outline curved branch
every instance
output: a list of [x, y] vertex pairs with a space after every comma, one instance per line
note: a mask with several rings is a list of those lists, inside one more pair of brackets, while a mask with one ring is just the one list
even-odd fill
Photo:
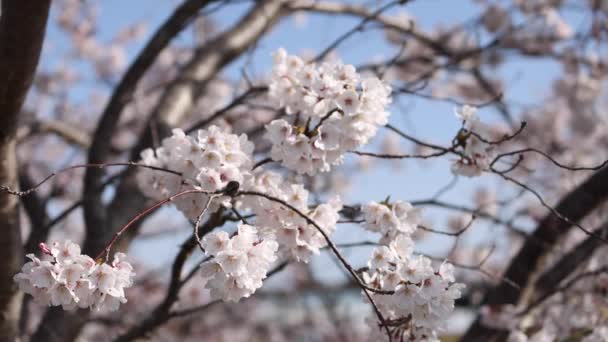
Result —
[[[200, 10], [209, 4], [218, 0], [185, 0], [158, 29], [130, 66], [115, 89], [102, 114], [93, 136], [88, 154], [88, 163], [103, 163], [107, 158], [110, 148], [110, 141], [123, 110], [131, 99], [139, 82], [161, 52], [177, 34], [181, 32], [197, 15]], [[89, 234], [93, 235], [103, 223], [105, 218], [104, 206], [101, 202], [101, 193], [99, 189], [103, 175], [103, 170], [93, 169], [88, 169], [85, 175], [84, 186], [84, 207], [85, 219]]]
[[294, 1], [289, 4], [290, 9], [312, 12], [316, 12], [331, 15], [339, 14], [359, 17], [364, 19], [372, 17], [376, 21], [385, 26], [386, 28], [395, 30], [415, 39], [422, 44], [443, 55], [449, 55], [453, 54], [443, 45], [437, 42], [423, 33], [417, 30], [415, 26], [409, 21], [405, 21], [395, 17], [384, 16], [375, 14], [367, 8], [362, 6], [334, 2], [308, 1]]
[[[171, 272], [171, 276], [168, 289], [164, 299], [142, 322], [132, 327], [126, 332], [118, 337], [115, 341], [120, 342], [131, 341], [150, 333], [173, 317], [170, 313], [170, 309], [177, 300], [179, 292], [185, 283], [182, 280], [182, 270], [188, 258], [197, 245], [197, 240], [194, 235], [184, 242], [174, 260]], [[221, 226], [227, 218], [223, 216], [222, 210], [218, 210], [212, 216], [201, 228], [199, 237], [204, 235], [216, 227]]]
[[547, 159], [553, 164], [560, 168], [565, 169], [571, 171], [596, 171], [608, 165], [608, 159], [599, 164], [594, 166], [576, 166], [566, 165], [559, 162], [545, 152], [534, 148], [524, 148], [517, 150], [511, 151], [498, 154], [490, 164], [490, 168], [501, 159], [505, 157], [517, 155], [522, 158], [523, 154], [530, 152], [536, 153], [542, 156]]
[[[105, 161], [110, 150], [110, 141], [123, 110], [133, 95], [137, 85], [146, 72], [152, 65], [160, 53], [179, 32], [196, 17], [200, 9], [217, 0], [185, 0], [158, 29], [128, 69], [115, 89], [102, 114], [92, 139], [87, 159], [91, 163], [101, 163]], [[87, 233], [84, 249], [85, 253], [93, 252], [102, 244], [106, 234], [104, 230], [105, 208], [101, 201], [101, 188], [103, 171], [98, 169], [88, 169], [85, 175], [83, 197], [83, 203]], [[60, 309], [53, 308], [48, 310], [37, 330], [32, 337], [32, 341], [56, 342], [75, 339], [83, 325], [87, 321], [88, 312], [67, 313]], [[43, 1], [23, 1], [18, 0], [14, 2], [37, 3]], [[31, 21], [29, 14], [23, 22], [27, 23]]]
[[328, 234], [313, 220], [308, 216], [290, 204], [280, 199], [274, 197], [267, 194], [254, 191], [239, 191], [236, 196], [255, 196], [264, 198], [268, 200], [282, 205], [295, 213], [302, 218], [309, 224], [315, 227], [318, 232], [322, 235], [329, 247], [342, 264], [361, 288], [367, 298], [370, 302], [380, 322], [380, 325], [385, 328], [390, 342], [392, 340], [392, 336], [388, 328], [387, 322], [370, 293], [371, 292], [382, 294], [393, 294], [395, 291], [386, 291], [380, 290], [370, 287], [364, 283], [355, 270], [348, 262], [340, 252], [334, 242], [330, 239]]
[[[227, 65], [232, 62], [257, 42], [260, 37], [277, 22], [282, 12], [283, 1], [279, 0], [259, 1], [249, 11], [236, 25], [221, 34], [196, 51], [193, 57], [184, 67], [175, 81], [168, 87], [151, 116], [149, 120], [154, 120], [159, 131], [158, 138], [163, 138], [170, 134], [171, 128], [176, 127], [189, 112], [194, 102], [212, 79]], [[109, 233], [121, 226], [123, 222], [145, 208], [147, 201], [139, 189], [135, 180], [136, 172], [132, 170], [126, 172], [117, 188], [116, 195], [108, 207], [108, 211], [113, 213], [104, 224], [104, 230]], [[142, 150], [153, 145], [153, 132], [149, 129], [145, 130], [131, 152], [130, 160], [137, 160]], [[133, 228], [122, 239], [118, 246], [126, 246], [138, 231], [138, 227]], [[238, 102], [241, 97], [252, 95], [265, 89], [252, 88], [234, 101]], [[214, 114], [211, 118], [217, 118], [230, 109], [225, 107]]]
[[[533, 273], [537, 271], [536, 267], [544, 255], [572, 228], [573, 225], [550, 212], [541, 221], [532, 235], [533, 238], [527, 239], [518, 253], [512, 260], [504, 275], [523, 288], [527, 286], [529, 280]], [[555, 208], [555, 211], [573, 222], [578, 222], [591, 213], [594, 209], [608, 198], [608, 168], [603, 168], [594, 174], [564, 197]], [[487, 293], [483, 303], [488, 305], [515, 304], [520, 299], [521, 293], [503, 284], [499, 284]], [[488, 341], [499, 332], [483, 325], [478, 318], [463, 337], [464, 341]]]
[[[534, 291], [537, 293], [543, 293], [549, 291], [567, 277], [587, 260], [603, 243], [593, 236], [589, 236], [567, 253], [556, 263], [548, 270], [543, 273], [536, 281], [534, 287]], [[597, 234], [604, 238], [608, 238], [608, 220], [597, 230]]]

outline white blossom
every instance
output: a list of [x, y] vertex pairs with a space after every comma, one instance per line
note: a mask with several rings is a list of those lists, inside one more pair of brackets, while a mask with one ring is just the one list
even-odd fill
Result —
[[[396, 322], [402, 319], [404, 324], [393, 328], [404, 336], [409, 336], [409, 341], [439, 341], [436, 334], [445, 328], [444, 323], [454, 310], [454, 300], [460, 297], [463, 284], [455, 283], [452, 266], [445, 262], [440, 266], [438, 270], [432, 267], [431, 260], [424, 256], [413, 256], [413, 242], [410, 237], [400, 233], [388, 246], [379, 246], [372, 253], [372, 257], [368, 263], [369, 269], [363, 276], [364, 281], [370, 286], [384, 291], [395, 291], [392, 295], [371, 293], [385, 319]], [[387, 340], [386, 336], [375, 320], [369, 319], [368, 322], [372, 330], [371, 340]]]
[[493, 135], [490, 126], [482, 122], [476, 114], [476, 108], [468, 105], [465, 105], [455, 111], [456, 116], [464, 122], [464, 129], [458, 134], [464, 137], [462, 156], [453, 162], [450, 170], [456, 175], [461, 175], [467, 177], [475, 177], [481, 175], [483, 171], [488, 170], [494, 156], [494, 150], [492, 145], [479, 139], [478, 136], [486, 140], [491, 140]]
[[312, 175], [330, 170], [332, 165], [337, 165], [342, 162], [344, 153], [366, 144], [376, 134], [378, 127], [386, 124], [389, 114], [386, 110], [391, 101], [391, 87], [375, 77], [364, 77], [358, 74], [353, 66], [340, 63], [305, 64], [299, 57], [287, 54], [286, 50], [280, 49], [274, 55], [274, 63], [271, 82], [269, 86], [269, 96], [279, 107], [284, 107], [287, 114], [298, 114], [300, 122], [292, 124], [283, 119], [275, 120], [266, 126], [266, 136], [272, 143], [271, 156], [273, 160], [281, 161], [284, 166], [299, 173]]
[[124, 289], [132, 286], [134, 274], [132, 265], [126, 261], [124, 253], [117, 253], [111, 265], [106, 263], [98, 264], [92, 258], [81, 254], [81, 247], [67, 239], [62, 242], [54, 242], [50, 251], [53, 260], [41, 260], [31, 253], [27, 256], [31, 261], [26, 263], [21, 270], [13, 279], [21, 290], [33, 296], [36, 303], [43, 305], [62, 306], [64, 310], [71, 310], [78, 307], [112, 311], [117, 310], [120, 304], [127, 301]]
[[456, 117], [463, 121], [463, 122], [467, 122], [476, 121], [478, 118], [476, 112], [477, 112], [477, 108], [473, 106], [468, 105], [464, 105], [461, 107], [456, 109], [455, 112]]
[[226, 240], [227, 234], [223, 232], [216, 232], [208, 234], [204, 241], [205, 246], [210, 247], [206, 249], [207, 254], [215, 258], [201, 265], [201, 274], [206, 280], [206, 287], [211, 290], [211, 297], [229, 301], [237, 301], [241, 298], [248, 297], [262, 286], [262, 281], [273, 262], [277, 259], [276, 254], [278, 247], [277, 241], [262, 238], [255, 227], [247, 225], [240, 222], [236, 235]]
[[[192, 189], [209, 192], [213, 192], [223, 189], [230, 181], [235, 181], [241, 184], [251, 175], [253, 145], [244, 134], [239, 136], [225, 132], [214, 125], [205, 130], [199, 130], [195, 137], [187, 136], [181, 129], [175, 129], [172, 136], [163, 140], [161, 146], [154, 150], [146, 149], [141, 154], [141, 164], [163, 168], [180, 173], [181, 176], [167, 172], [145, 169], [140, 169], [137, 175], [137, 180], [139, 187], [146, 196], [159, 200], [183, 191]], [[210, 196], [202, 193], [183, 195], [174, 201], [176, 207], [192, 220], [196, 220], [206, 206]], [[221, 205], [228, 207], [232, 206], [231, 199], [227, 196], [222, 196], [210, 204], [209, 212], [215, 211]]]
[[369, 231], [381, 233], [382, 235], [380, 242], [386, 244], [395, 239], [396, 235], [403, 234], [409, 236], [414, 233], [421, 221], [421, 209], [415, 208], [408, 202], [396, 201], [390, 204], [385, 202], [379, 203], [372, 201], [362, 206], [361, 210], [364, 216], [365, 222], [364, 227]]
[[[320, 249], [327, 245], [326, 240], [316, 227], [308, 222], [294, 211], [274, 201], [255, 196], [249, 196], [243, 200], [243, 206], [249, 208], [256, 216], [256, 225], [260, 230], [263, 236], [271, 236], [279, 243], [281, 255], [300, 261], [307, 262], [312, 254], [318, 254]], [[338, 197], [331, 198], [325, 203], [312, 207], [308, 205], [309, 192], [301, 185], [290, 183], [284, 180], [279, 174], [271, 172], [264, 172], [257, 175], [251, 184], [246, 185], [252, 190], [267, 194], [275, 198], [285, 201], [318, 224], [325, 234], [331, 235], [336, 228], [336, 224], [339, 219], [339, 212], [342, 208], [342, 203]]]

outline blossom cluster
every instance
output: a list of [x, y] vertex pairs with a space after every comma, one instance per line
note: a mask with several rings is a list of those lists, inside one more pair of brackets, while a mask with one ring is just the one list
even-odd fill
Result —
[[[141, 163], [150, 166], [165, 168], [180, 173], [180, 176], [166, 172], [141, 169], [137, 176], [138, 185], [145, 195], [157, 199], [163, 199], [185, 190], [194, 189], [209, 192], [221, 191], [230, 181], [235, 181], [241, 184], [249, 178], [252, 164], [252, 154], [254, 147], [244, 134], [239, 136], [227, 133], [215, 126], [211, 126], [206, 130], [198, 130], [196, 138], [188, 136], [180, 129], [173, 130], [173, 135], [163, 140], [161, 146], [155, 149], [147, 149], [141, 152]], [[204, 209], [210, 196], [202, 193], [194, 195], [187, 195], [177, 198], [174, 202], [177, 208], [185, 214], [190, 220], [196, 220]], [[232, 204], [228, 196], [223, 196], [214, 201], [209, 208], [211, 212], [218, 208], [220, 203], [227, 208]]]
[[[327, 242], [317, 228], [312, 225], [294, 211], [276, 202], [257, 196], [243, 199], [243, 205], [248, 207], [256, 216], [256, 226], [260, 227], [262, 234], [266, 236], [274, 236], [280, 246], [281, 255], [300, 261], [307, 262], [312, 254], [318, 254], [320, 249], [326, 246]], [[285, 181], [279, 174], [271, 172], [265, 172], [256, 176], [253, 182], [248, 185], [251, 190], [265, 193], [275, 198], [285, 201], [317, 223], [327, 235], [331, 235], [336, 228], [336, 224], [339, 219], [339, 212], [342, 208], [342, 203], [338, 197], [331, 198], [328, 202], [319, 205], [313, 208], [309, 207], [308, 202], [309, 192], [300, 184], [295, 184]]]
[[313, 175], [319, 172], [328, 172], [333, 165], [341, 163], [345, 152], [355, 149], [365, 144], [377, 133], [378, 127], [386, 124], [389, 114], [386, 110], [391, 101], [391, 87], [376, 77], [360, 75], [353, 66], [340, 63], [307, 64], [297, 56], [290, 55], [283, 49], [279, 49], [274, 55], [274, 63], [271, 81], [269, 87], [269, 96], [289, 114], [296, 116], [295, 123], [290, 123], [283, 119], [275, 120], [266, 126], [267, 137], [272, 143], [271, 157], [293, 171]]
[[[372, 297], [377, 304], [385, 319], [393, 324], [397, 340], [420, 341], [439, 341], [437, 333], [445, 328], [444, 324], [454, 309], [454, 301], [461, 296], [461, 291], [464, 285], [455, 282], [453, 266], [445, 261], [437, 269], [433, 267], [430, 259], [424, 256], [413, 254], [413, 241], [408, 235], [400, 234], [387, 246], [380, 246], [375, 249], [368, 264], [369, 270], [363, 274], [364, 281], [371, 287], [388, 291], [394, 291], [393, 295], [387, 295], [372, 293]], [[373, 339], [378, 341], [387, 339], [384, 329], [375, 322], [370, 322]]]
[[463, 139], [463, 157], [455, 161], [452, 165], [451, 169], [454, 174], [470, 177], [480, 176], [483, 171], [488, 170], [494, 154], [492, 146], [481, 140], [471, 132], [487, 140], [492, 134], [490, 127], [482, 122], [480, 120], [476, 113], [477, 109], [472, 106], [465, 105], [456, 110], [456, 116], [463, 121], [463, 129], [460, 134], [464, 134]]
[[373, 202], [373, 201], [363, 205], [361, 209], [365, 219], [364, 226], [369, 231], [381, 233], [382, 235], [380, 243], [387, 244], [399, 235], [403, 234], [410, 237], [416, 230], [422, 219], [421, 215], [422, 209], [413, 207], [409, 202], [397, 201], [390, 203], [387, 201], [381, 203]]
[[231, 237], [224, 231], [210, 233], [203, 238], [202, 243], [206, 253], [214, 258], [201, 265], [201, 274], [206, 280], [206, 288], [210, 289], [211, 297], [228, 301], [237, 301], [241, 298], [248, 297], [261, 287], [264, 279], [271, 265], [277, 258], [276, 254], [278, 246], [276, 241], [269, 239], [264, 239], [260, 237], [256, 228], [240, 222], [235, 236]]
[[134, 272], [132, 265], [125, 260], [125, 254], [116, 252], [112, 264], [103, 263], [99, 264], [89, 256], [81, 254], [80, 246], [66, 239], [63, 243], [55, 242], [50, 249], [45, 247], [48, 253], [52, 255], [52, 260], [41, 260], [31, 253], [26, 256], [31, 260], [22, 267], [21, 272], [14, 276], [14, 280], [22, 291], [33, 296], [35, 302], [42, 305], [62, 306], [64, 310], [72, 310], [76, 308], [90, 308], [96, 310], [116, 311], [122, 303], [127, 303], [124, 289], [130, 287], [133, 283]]

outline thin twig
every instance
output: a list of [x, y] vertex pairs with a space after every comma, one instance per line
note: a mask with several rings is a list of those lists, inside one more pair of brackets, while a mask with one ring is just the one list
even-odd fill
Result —
[[263, 159], [254, 164], [253, 168], [252, 166], [252, 171], [265, 164], [270, 163], [273, 161], [272, 158], [267, 158]]
[[436, 230], [422, 225], [418, 225], [418, 227], [422, 230], [437, 234], [449, 236], [457, 237], [461, 235], [469, 229], [472, 225], [476, 218], [476, 217], [477, 216], [473, 215], [470, 220], [464, 227], [460, 229], [456, 232], [449, 232]]
[[252, 87], [237, 97], [230, 103], [222, 108], [214, 112], [212, 115], [205, 119], [192, 125], [191, 127], [185, 130], [186, 134], [189, 134], [197, 130], [205, 127], [212, 122], [230, 110], [242, 104], [245, 100], [251, 96], [267, 91], [268, 87], [261, 86], [259, 87]]
[[360, 23], [351, 29], [340, 36], [330, 44], [319, 54], [311, 62], [318, 62], [322, 60], [333, 50], [339, 45], [351, 36], [357, 32], [361, 32], [365, 26], [368, 22], [372, 21], [378, 17], [384, 12], [394, 6], [406, 3], [407, 1], [400, 0], [396, 1], [393, 1], [379, 8], [368, 16], [363, 19]]
[[387, 327], [385, 319], [370, 293], [371, 292], [382, 294], [394, 294], [394, 291], [385, 291], [369, 287], [369, 286], [364, 283], [354, 269], [343, 256], [325, 231], [312, 219], [307, 215], [303, 213], [298, 209], [286, 202], [278, 198], [276, 198], [267, 194], [254, 191], [239, 191], [236, 196], [256, 196], [265, 198], [269, 200], [280, 204], [296, 213], [309, 224], [314, 226], [317, 230], [324, 238], [332, 251], [362, 289], [364, 293], [370, 302], [377, 316], [381, 323], [385, 328], [390, 338], [390, 332]]
[[437, 191], [431, 198], [433, 199], [437, 199], [439, 198], [454, 187], [457, 183], [459, 179], [459, 175], [453, 175], [453, 176], [449, 183], [444, 186]]
[[572, 171], [596, 171], [608, 165], [608, 159], [599, 164], [595, 166], [582, 167], [576, 166], [571, 166], [565, 165], [555, 160], [551, 156], [544, 152], [534, 148], [526, 148], [518, 150], [498, 154], [490, 164], [490, 168], [491, 167], [502, 158], [509, 156], [516, 155], [521, 155], [525, 153], [531, 152], [536, 153], [541, 155], [547, 159], [552, 163], [557, 166], [564, 169]]
[[349, 152], [360, 156], [364, 156], [385, 159], [425, 159], [434, 157], [438, 157], [446, 154], [451, 151], [445, 150], [430, 154], [402, 154], [398, 155], [394, 154], [379, 154], [370, 152], [354, 151], [349, 151]]
[[591, 231], [580, 224], [571, 220], [567, 217], [558, 212], [557, 210], [547, 203], [544, 199], [538, 192], [527, 185], [509, 176], [495, 170], [491, 169], [493, 173], [498, 175], [502, 178], [524, 189], [534, 195], [538, 199], [542, 206], [548, 209], [552, 214], [556, 216], [560, 219], [567, 223], [575, 226], [589, 236], [593, 236], [603, 242], [608, 244], [608, 240], [596, 233]]
[[523, 132], [523, 131], [527, 125], [526, 121], [522, 121], [518, 130], [511, 134], [506, 134], [501, 138], [497, 140], [489, 140], [483, 137], [477, 133], [473, 131], [469, 131], [470, 134], [474, 136], [479, 140], [487, 144], [492, 145], [498, 145], [513, 139]]
[[167, 203], [171, 202], [180, 197], [185, 195], [192, 194], [201, 194], [212, 195], [221, 193], [225, 190], [219, 190], [215, 192], [210, 192], [198, 189], [188, 189], [190, 190], [185, 190], [166, 198], [158, 202], [139, 213], [129, 221], [121, 228], [117, 231], [109, 242], [95, 259], [98, 260], [104, 256], [104, 253], [106, 262], [109, 258], [109, 254], [112, 247], [116, 240], [133, 224], [142, 218], [163, 205]]
[[13, 190], [7, 186], [0, 186], [0, 191], [21, 197], [26, 196], [31, 193], [37, 190], [41, 186], [48, 181], [53, 178], [57, 175], [74, 169], [83, 168], [102, 168], [118, 166], [137, 167], [145, 168], [157, 171], [167, 172], [179, 176], [183, 175], [180, 173], [175, 171], [160, 167], [152, 166], [148, 165], [138, 164], [134, 162], [120, 162], [118, 163], [99, 163], [85, 164], [75, 165], [64, 168], [52, 173], [39, 182], [31, 188], [26, 190], [20, 191]]
[[206, 253], [205, 249], [203, 246], [200, 235], [199, 234], [199, 229], [202, 218], [204, 216], [208, 209], [213, 199], [220, 196], [219, 194], [214, 194], [209, 196], [203, 209], [198, 216], [196, 221], [193, 227], [193, 235], [200, 249], [203, 253]]

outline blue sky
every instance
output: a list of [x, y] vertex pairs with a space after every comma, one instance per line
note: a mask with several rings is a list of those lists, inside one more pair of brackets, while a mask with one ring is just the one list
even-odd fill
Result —
[[[427, 198], [450, 181], [449, 160], [428, 162], [404, 161], [398, 171], [384, 162], [366, 172], [353, 177], [350, 193], [345, 194], [347, 203], [384, 199], [389, 194], [394, 199], [409, 200]], [[337, 37], [359, 23], [358, 19], [319, 15], [306, 16], [304, 25], [298, 25], [297, 20], [290, 18], [284, 20], [260, 42], [251, 64], [253, 74], [262, 75], [270, 71], [272, 52], [281, 46], [293, 53], [308, 51], [318, 52]], [[145, 39], [131, 46], [128, 51], [130, 60], [138, 52], [144, 42], [179, 2], [166, 0], [106, 0], [100, 3], [99, 32], [103, 40], [110, 40], [119, 29], [131, 23], [145, 21], [148, 27]], [[406, 112], [395, 105], [392, 110], [391, 123], [421, 138], [446, 145], [450, 142], [460, 124], [453, 115], [454, 105], [412, 98], [405, 98]], [[530, 103], [546, 95], [552, 79], [560, 67], [547, 61], [525, 62], [514, 60], [497, 71], [510, 82], [506, 96], [507, 101], [513, 100], [519, 103]], [[431, 28], [438, 24], [448, 24], [474, 18], [480, 9], [470, 1], [438, 0], [414, 1], [404, 7], [388, 12], [393, 15], [403, 10], [417, 18], [417, 25], [423, 28]], [[392, 56], [397, 49], [386, 44], [380, 31], [372, 30], [367, 33], [356, 35], [338, 47], [338, 54], [343, 61], [354, 65], [370, 61], [375, 58]], [[133, 248], [134, 254], [147, 259], [153, 265], [163, 265], [174, 254], [179, 244], [190, 232], [186, 229], [182, 234], [136, 243]], [[496, 180], [491, 176], [486, 176], [482, 179], [468, 180], [463, 178], [454, 189], [441, 198], [454, 203], [468, 204], [473, 190], [479, 185], [492, 183]], [[43, 64], [45, 68], [52, 68], [57, 61], [51, 57], [67, 43], [62, 33], [51, 27]], [[248, 6], [234, 5], [224, 8], [215, 14], [216, 22], [223, 28], [232, 25]], [[439, 255], [451, 245], [451, 239], [439, 237], [425, 240], [419, 248]], [[344, 226], [335, 234], [339, 241], [353, 241], [367, 238], [360, 228]], [[446, 216], [446, 211], [428, 210], [426, 215], [442, 229], [441, 223]], [[239, 60], [226, 70], [225, 76], [238, 79], [243, 61]], [[70, 96], [85, 101], [90, 90], [83, 86], [71, 90]], [[482, 109], [480, 114], [485, 120], [494, 121], [499, 118], [493, 108]], [[192, 32], [186, 31], [179, 38], [179, 42], [188, 44], [192, 41]], [[368, 251], [356, 252], [351, 256], [361, 264], [367, 256]], [[322, 258], [312, 264], [334, 265]], [[489, 234], [480, 234], [474, 241], [484, 240]], [[79, 69], [85, 74], [88, 66], [80, 65]], [[371, 3], [374, 1], [352, 1], [359, 3]], [[162, 252], [150, 253], [151, 249]], [[373, 149], [373, 144], [366, 149]]]

